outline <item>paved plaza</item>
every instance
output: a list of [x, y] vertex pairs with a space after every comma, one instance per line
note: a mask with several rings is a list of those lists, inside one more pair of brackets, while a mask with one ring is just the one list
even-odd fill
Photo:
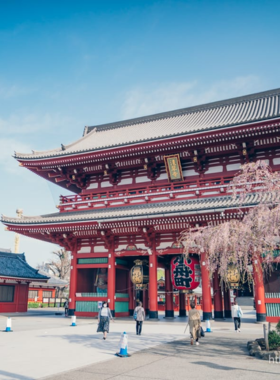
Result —
[[[97, 319], [77, 319], [77, 327], [70, 327], [71, 320], [48, 310], [36, 310], [23, 315], [13, 316], [13, 333], [1, 333], [0, 346], [1, 359], [0, 372], [0, 379], [39, 379], [44, 378], [56, 380], [69, 379], [115, 379], [184, 379], [191, 376], [200, 379], [207, 377], [226, 380], [242, 378], [251, 379], [278, 379], [280, 372], [280, 364], [273, 364], [257, 359], [249, 357], [246, 348], [247, 341], [262, 336], [262, 324], [254, 324], [254, 311], [246, 310], [241, 334], [236, 334], [233, 330], [233, 324], [230, 320], [211, 323], [212, 333], [206, 334], [199, 346], [190, 346], [188, 334], [184, 334], [186, 318], [176, 318], [168, 321], [161, 316], [159, 321], [145, 321], [143, 328], [143, 336], [135, 336], [135, 322], [130, 318], [118, 320], [110, 325], [111, 330], [107, 340], [102, 341], [102, 334], [96, 334]], [[130, 358], [117, 358], [115, 354], [117, 350], [122, 331], [128, 332]], [[0, 330], [5, 330], [6, 316], [0, 315]]]

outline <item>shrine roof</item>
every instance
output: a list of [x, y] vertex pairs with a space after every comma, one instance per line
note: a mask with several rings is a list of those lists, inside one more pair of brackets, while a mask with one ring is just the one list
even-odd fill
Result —
[[[64, 287], [68, 286], [69, 282], [70, 281], [63, 280], [44, 271], [40, 269], [39, 268], [38, 273], [44, 276], [49, 278], [46, 284], [45, 285], [49, 287]], [[36, 281], [32, 281], [29, 285], [34, 287], [38, 285], [39, 287], [41, 284], [41, 283]]]
[[280, 89], [267, 91], [258, 93], [210, 103], [142, 117], [111, 123], [89, 127], [85, 127], [84, 134], [82, 138], [75, 142], [57, 149], [41, 152], [33, 151], [32, 154], [15, 153], [15, 157], [19, 159], [41, 159], [71, 155], [75, 155], [83, 153], [103, 150], [158, 140], [172, 137], [181, 136], [231, 127], [261, 121], [268, 120], [280, 117]]
[[0, 252], [0, 278], [7, 278], [11, 279], [12, 278], [24, 280], [35, 280], [41, 282], [46, 282], [50, 278], [41, 274], [35, 269], [30, 266], [26, 261], [24, 254], [20, 254], [5, 252]]
[[[227, 209], [231, 209], [240, 208], [238, 201], [230, 196], [220, 196], [218, 197], [188, 200], [163, 202], [159, 203], [110, 208], [92, 211], [92, 210], [63, 213], [56, 213], [38, 216], [22, 216], [21, 218], [9, 217], [2, 215], [2, 223], [9, 225], [32, 225], [66, 223], [89, 222], [96, 222], [98, 223], [110, 221], [119, 221], [127, 219], [135, 219], [157, 217], [162, 217], [180, 215], [187, 215], [200, 214], [212, 212], [221, 212]], [[249, 207], [254, 206], [259, 203], [259, 193], [254, 193], [247, 196], [241, 207]], [[273, 195], [269, 194], [266, 196], [272, 199]]]

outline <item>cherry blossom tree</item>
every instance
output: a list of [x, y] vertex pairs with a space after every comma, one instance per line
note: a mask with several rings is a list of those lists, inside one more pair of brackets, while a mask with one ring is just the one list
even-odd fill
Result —
[[251, 163], [243, 165], [238, 173], [232, 180], [228, 189], [228, 193], [236, 203], [239, 210], [238, 218], [226, 221], [217, 225], [210, 223], [207, 226], [192, 228], [183, 232], [180, 239], [185, 248], [185, 255], [188, 256], [190, 252], [204, 250], [206, 250], [210, 277], [217, 270], [222, 280], [228, 285], [228, 281], [227, 277], [229, 264], [235, 266], [242, 276], [241, 281], [252, 280], [252, 275], [251, 264], [254, 259], [261, 260], [264, 271], [269, 272], [271, 271], [273, 261], [280, 261], [280, 257], [274, 255], [280, 247], [280, 208], [279, 204], [280, 196], [280, 173], [272, 171], [265, 161], [258, 161], [255, 163]]

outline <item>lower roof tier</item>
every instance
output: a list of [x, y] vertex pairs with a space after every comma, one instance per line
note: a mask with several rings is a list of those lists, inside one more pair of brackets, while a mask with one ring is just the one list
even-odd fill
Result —
[[[60, 224], [79, 223], [90, 222], [99, 225], [104, 222], [163, 217], [168, 217], [186, 215], [191, 215], [215, 212], [222, 212], [228, 210], [237, 209], [241, 208], [239, 201], [229, 196], [215, 197], [191, 200], [187, 200], [171, 202], [165, 202], [153, 204], [137, 205], [122, 207], [118, 207], [99, 210], [91, 210], [78, 212], [60, 213], [56, 213], [38, 216], [23, 216], [20, 218], [9, 217], [2, 215], [1, 221], [8, 226], [27, 226]], [[260, 201], [260, 194], [254, 193], [248, 195], [242, 204], [242, 208], [246, 208], [256, 206]], [[273, 193], [265, 195], [268, 201], [278, 202]]]

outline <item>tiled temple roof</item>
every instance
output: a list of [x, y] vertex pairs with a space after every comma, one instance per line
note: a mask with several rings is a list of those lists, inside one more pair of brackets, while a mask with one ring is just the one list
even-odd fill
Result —
[[[38, 273], [49, 278], [46, 284], [45, 285], [49, 287], [57, 287], [59, 288], [68, 286], [69, 282], [70, 281], [63, 280], [48, 273], [40, 269], [39, 268]], [[29, 285], [34, 287], [38, 285], [39, 286], [42, 284], [36, 281], [32, 281]]]
[[67, 146], [52, 150], [30, 154], [15, 153], [15, 157], [19, 159], [42, 159], [50, 157], [57, 157], [74, 154], [124, 146], [172, 137], [191, 134], [245, 124], [272, 119], [280, 117], [280, 89], [276, 89], [268, 91], [240, 97], [177, 110], [123, 121], [90, 127], [86, 127], [84, 135], [81, 139]]
[[[100, 222], [112, 220], [117, 221], [125, 219], [165, 216], [170, 216], [184, 214], [193, 214], [215, 212], [221, 212], [227, 209], [239, 208], [240, 204], [230, 196], [221, 196], [217, 197], [190, 200], [163, 202], [159, 203], [109, 208], [100, 210], [62, 213], [56, 213], [39, 216], [23, 216], [20, 218], [14, 218], [3, 216], [1, 220], [4, 224], [23, 225], [30, 225], [79, 222]], [[245, 201], [241, 207], [250, 207], [259, 203], [259, 193], [254, 193], [247, 196]], [[265, 196], [276, 202], [271, 193]]]
[[0, 252], [0, 278], [11, 278], [31, 280], [35, 280], [41, 282], [47, 282], [49, 277], [42, 275], [35, 269], [30, 266], [26, 261], [24, 254], [20, 254], [4, 252]]

